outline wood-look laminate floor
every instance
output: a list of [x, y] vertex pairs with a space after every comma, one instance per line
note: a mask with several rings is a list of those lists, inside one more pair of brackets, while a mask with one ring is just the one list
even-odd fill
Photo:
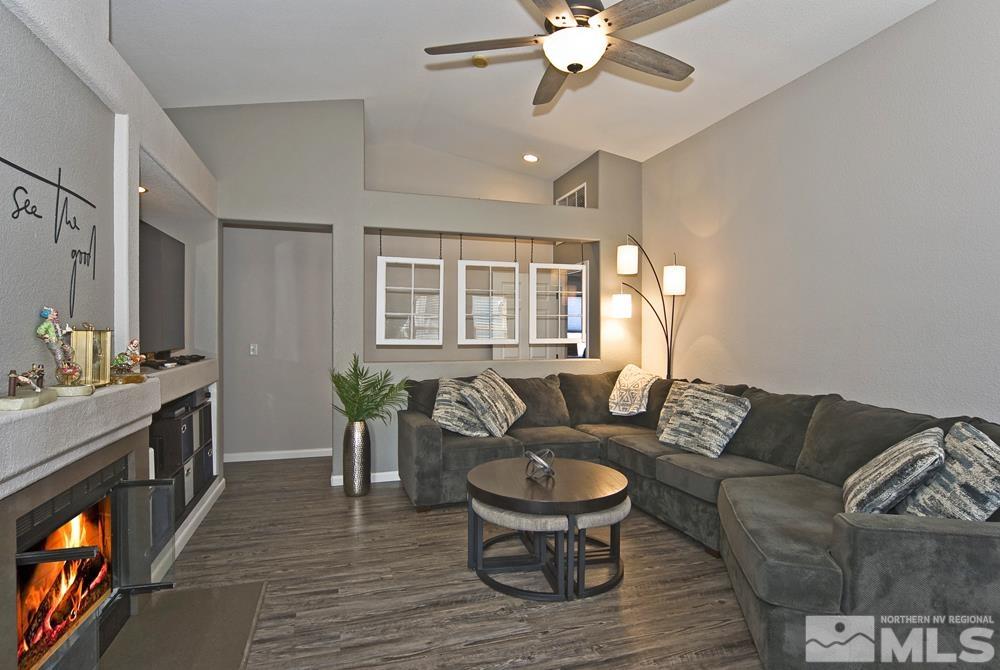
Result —
[[366, 498], [351, 499], [329, 486], [330, 459], [226, 464], [227, 489], [177, 561], [175, 573], [179, 588], [266, 580], [265, 598], [250, 652], [249, 669], [362, 668], [422, 669], [427, 668], [757, 668], [761, 667], [721, 561], [708, 555], [694, 542], [636, 509], [622, 526], [626, 578], [616, 590], [588, 600], [539, 604], [504, 596], [488, 588], [466, 569], [466, 518], [464, 505], [417, 514], [398, 484], [378, 484]]

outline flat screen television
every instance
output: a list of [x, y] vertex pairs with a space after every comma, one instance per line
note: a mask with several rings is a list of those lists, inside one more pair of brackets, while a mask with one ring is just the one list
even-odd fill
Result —
[[183, 243], [147, 223], [140, 221], [139, 232], [139, 304], [141, 351], [162, 353], [183, 349], [185, 345], [185, 247]]

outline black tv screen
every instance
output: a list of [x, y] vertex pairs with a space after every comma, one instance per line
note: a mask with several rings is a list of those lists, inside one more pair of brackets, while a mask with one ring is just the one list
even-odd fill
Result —
[[183, 243], [152, 226], [140, 220], [139, 233], [139, 270], [140, 324], [141, 350], [145, 352], [162, 352], [183, 349], [185, 345], [185, 247]]

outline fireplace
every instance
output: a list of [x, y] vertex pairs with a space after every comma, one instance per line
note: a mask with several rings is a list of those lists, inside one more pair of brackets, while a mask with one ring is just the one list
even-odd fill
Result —
[[61, 550], [79, 550], [85, 554], [78, 558], [23, 564], [17, 567], [18, 670], [33, 670], [43, 665], [52, 651], [108, 598], [112, 590], [111, 499], [106, 496], [49, 534], [26, 553], [41, 557], [47, 554], [58, 557]]
[[115, 637], [134, 608], [132, 595], [172, 587], [168, 570], [173, 561], [173, 480], [128, 481], [129, 458], [121, 458], [21, 516], [17, 521], [16, 594], [17, 670], [80, 670], [97, 668], [99, 656]]

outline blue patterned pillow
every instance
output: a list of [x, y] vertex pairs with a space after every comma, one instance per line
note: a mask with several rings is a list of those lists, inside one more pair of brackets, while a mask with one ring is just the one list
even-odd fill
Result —
[[660, 441], [691, 452], [714, 458], [719, 457], [752, 407], [747, 398], [728, 394], [706, 385], [691, 384], [684, 392], [671, 415], [663, 432], [660, 436]]
[[895, 510], [900, 513], [920, 516], [982, 521], [989, 519], [1000, 507], [1000, 448], [986, 435], [966, 422], [958, 422], [951, 429], [944, 439], [945, 463], [925, 483], [906, 498]]
[[945, 461], [944, 432], [939, 428], [932, 428], [904, 439], [877, 456], [853, 473], [844, 483], [843, 496], [846, 512], [881, 513], [890, 510], [927, 479]]

